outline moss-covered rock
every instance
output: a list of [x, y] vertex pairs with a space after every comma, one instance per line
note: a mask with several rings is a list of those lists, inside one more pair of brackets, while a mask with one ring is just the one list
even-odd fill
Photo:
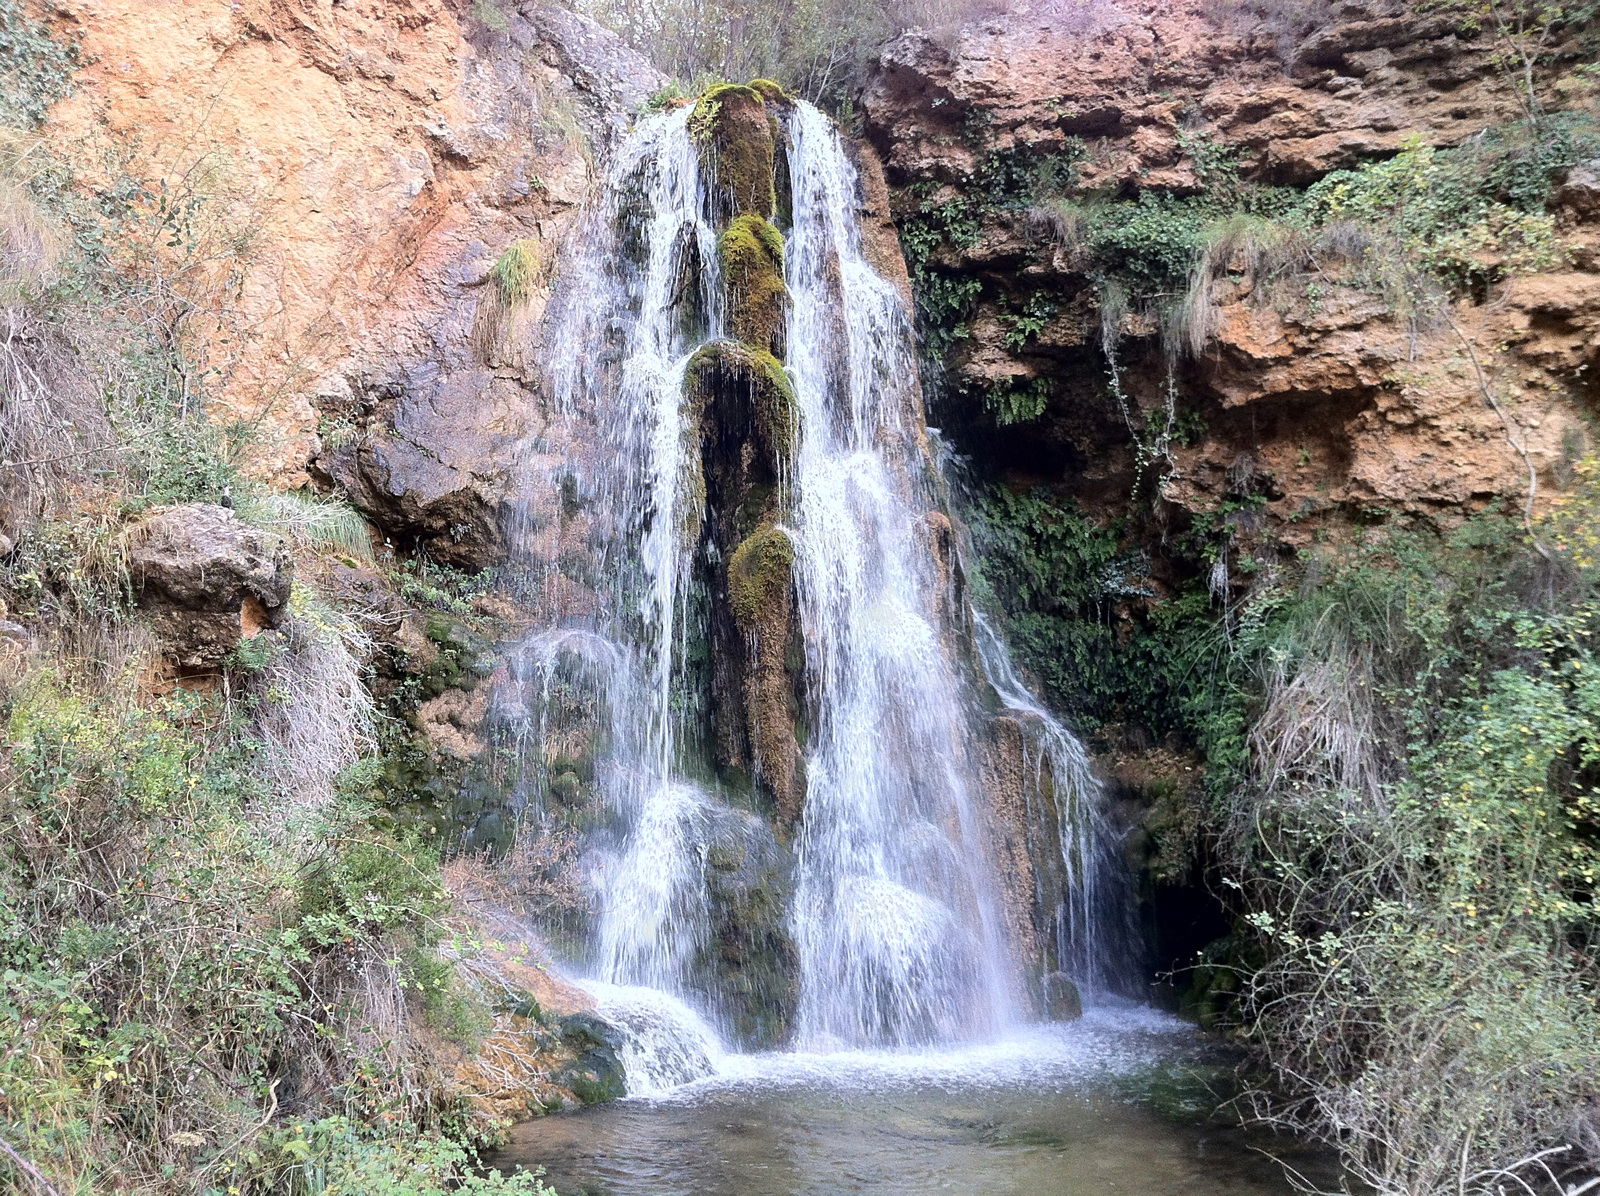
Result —
[[779, 105], [792, 104], [793, 99], [780, 84], [770, 79], [760, 78], [749, 81], [747, 85], [750, 89], [759, 93], [769, 105]]
[[740, 691], [745, 735], [749, 744], [753, 777], [758, 787], [773, 803], [781, 826], [792, 827], [799, 819], [804, 791], [804, 771], [797, 730], [799, 711], [795, 671], [789, 667], [789, 645], [797, 637], [792, 580], [794, 546], [788, 534], [771, 522], [765, 523], [738, 545], [728, 558], [726, 581], [729, 609], [744, 641], [745, 660]]
[[776, 211], [775, 171], [776, 155], [776, 123], [769, 111], [762, 91], [749, 86], [722, 84], [708, 89], [700, 95], [689, 118], [689, 130], [701, 146], [702, 159], [712, 180], [718, 215], [724, 222], [747, 212], [769, 219]]
[[783, 237], [770, 222], [758, 215], [747, 213], [736, 217], [718, 240], [719, 258], [728, 292], [728, 318], [730, 330], [738, 340], [773, 354], [782, 352], [785, 308], [788, 294], [783, 275]]
[[[792, 453], [799, 425], [793, 386], [781, 363], [768, 351], [735, 341], [721, 340], [702, 347], [691, 359], [685, 374], [685, 419], [701, 429], [703, 444], [708, 431], [708, 415], [734, 430], [752, 429], [774, 467], [782, 469]], [[744, 412], [733, 410], [748, 404], [748, 419], [737, 418]]]
[[737, 547], [728, 562], [728, 589], [732, 611], [741, 628], [748, 632], [755, 630], [769, 611], [787, 592], [790, 583], [794, 556], [793, 542], [785, 531], [770, 523], [760, 528]]
[[585, 1104], [599, 1103], [622, 1097], [626, 1088], [624, 1070], [618, 1056], [621, 1040], [614, 1028], [593, 1014], [581, 1013], [567, 1016], [559, 1022], [562, 1043], [577, 1056], [557, 1074], [556, 1080]]
[[706, 856], [706, 881], [710, 932], [703, 947], [698, 965], [714, 978], [725, 1000], [721, 1011], [740, 1046], [746, 1049], [768, 1049], [782, 1044], [788, 1035], [798, 994], [797, 958], [787, 919], [793, 892], [793, 856], [779, 841], [765, 820], [749, 812], [729, 810], [715, 814]]

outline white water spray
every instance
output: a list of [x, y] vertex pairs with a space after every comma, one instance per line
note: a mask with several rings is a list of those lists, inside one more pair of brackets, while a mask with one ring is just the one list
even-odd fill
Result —
[[941, 587], [925, 489], [926, 447], [910, 320], [901, 296], [865, 262], [858, 221], [859, 183], [833, 125], [813, 108], [799, 104], [789, 123], [795, 219], [785, 264], [793, 305], [788, 342], [802, 429], [795, 467], [796, 578], [818, 727], [809, 757], [794, 922], [801, 967], [800, 1042], [906, 1045], [992, 1035], [1011, 1018], [1013, 977], [980, 817], [970, 712], [950, 656], [951, 636], [940, 620]]
[[[914, 333], [905, 298], [867, 262], [859, 219], [860, 183], [840, 136], [816, 109], [799, 102], [785, 112], [782, 143], [792, 195], [784, 269], [790, 300], [785, 340], [798, 428], [779, 499], [794, 553], [792, 573], [804, 660], [806, 780], [787, 915], [797, 993], [791, 1039], [802, 1050], [920, 1047], [993, 1038], [1023, 1018], [1022, 967], [1006, 934], [981, 780], [983, 718], [972, 697], [962, 630], [947, 617], [951, 587], [916, 365]], [[687, 109], [645, 119], [623, 149], [564, 273], [544, 362], [570, 442], [590, 446], [573, 459], [573, 533], [587, 547], [597, 599], [582, 628], [560, 627], [533, 635], [514, 662], [505, 715], [522, 726], [528, 755], [541, 760], [556, 729], [546, 715], [567, 683], [589, 692], [603, 710], [592, 776], [606, 815], [586, 832], [585, 859], [595, 913], [583, 959], [606, 1013], [625, 1033], [630, 1091], [656, 1090], [720, 1067], [721, 1047], [705, 1016], [720, 1006], [706, 967], [715, 917], [709, 872], [717, 828], [736, 820], [692, 750], [696, 700], [690, 656], [708, 635], [691, 590], [707, 517], [696, 427], [684, 414], [684, 369], [698, 347], [726, 334], [713, 211]], [[987, 679], [1012, 711], [1028, 711], [1055, 786], [1077, 795], [1061, 806], [1061, 849], [1073, 882], [1093, 887], [1085, 824], [1094, 785], [1075, 740], [1027, 697], [999, 642], [980, 621]], [[1059, 956], [1092, 983], [1094, 890], [1064, 897]]]

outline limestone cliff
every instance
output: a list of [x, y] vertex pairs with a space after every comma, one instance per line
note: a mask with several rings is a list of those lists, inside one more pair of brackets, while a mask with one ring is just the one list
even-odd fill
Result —
[[[1259, 285], [1237, 258], [1218, 267], [1208, 323], [1180, 349], [1152, 304], [1111, 311], [1094, 269], [1042, 212], [1006, 189], [1027, 163], [1063, 162], [1062, 193], [1092, 202], [1205, 193], [1220, 161], [1249, 186], [1293, 189], [1406, 148], [1460, 146], [1525, 115], [1519, 85], [1501, 71], [1494, 38], [1435, 13], [1365, 0], [1341, 4], [1311, 33], [1221, 15], [1244, 5], [1139, 3], [1069, 6], [969, 27], [950, 45], [913, 32], [888, 47], [862, 101], [867, 136], [885, 158], [898, 216], [956, 328], [944, 348], [945, 400], [937, 415], [984, 470], [1058, 484], [1101, 518], [1128, 513], [1140, 474], [1159, 473], [1158, 541], [1220, 518], [1234, 560], [1269, 561], [1353, 525], [1402, 516], [1447, 523], [1490, 502], [1524, 503], [1532, 474], [1540, 498], [1559, 490], [1585, 440], [1600, 333], [1600, 240], [1593, 166], [1571, 170], [1554, 206], [1564, 252], [1536, 272], [1497, 280], [1420, 320], [1328, 257], [1293, 268], [1293, 285]], [[1593, 111], [1574, 58], [1554, 54], [1540, 91], [1552, 109]], [[1140, 434], [1166, 422], [1158, 464]]]
[[218, 244], [179, 279], [188, 352], [205, 368], [215, 417], [248, 426], [248, 469], [280, 485], [304, 485], [309, 475], [341, 488], [402, 548], [420, 543], [439, 559], [481, 567], [504, 551], [499, 513], [516, 445], [534, 417], [527, 337], [542, 306], [556, 242], [587, 193], [594, 163], [659, 81], [652, 69], [610, 36], [563, 9], [429, 0], [347, 3], [324, 0], [67, 0], [48, 12], [58, 37], [77, 42], [83, 63], [74, 95], [53, 110], [46, 133], [79, 162], [107, 159], [194, 212]]

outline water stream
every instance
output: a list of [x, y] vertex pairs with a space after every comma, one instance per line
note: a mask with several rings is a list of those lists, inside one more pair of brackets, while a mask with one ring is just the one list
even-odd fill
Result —
[[1014, 1018], [1016, 973], [999, 920], [994, 868], [980, 823], [972, 711], [952, 658], [956, 640], [941, 619], [942, 585], [928, 515], [935, 505], [922, 484], [928, 462], [912, 332], [902, 298], [864, 259], [857, 221], [858, 181], [832, 124], [810, 105], [799, 105], [788, 123], [795, 213], [785, 265], [792, 306], [788, 347], [802, 427], [795, 471], [796, 578], [818, 723], [810, 755], [794, 920], [801, 967], [800, 1044], [901, 1045], [990, 1036]]
[[[780, 340], [794, 433], [770, 483], [741, 490], [786, 553], [790, 645], [775, 675], [792, 679], [804, 798], [790, 823], [760, 791], [764, 761], [712, 743], [718, 733], [717, 648], [757, 661], [759, 630], [718, 641], [720, 578], [731, 568], [726, 529], [749, 514], [717, 508], [708, 437], [736, 444], [725, 456], [751, 468], [751, 432], [691, 400], [703, 347], [760, 363], [763, 346], [735, 345], [718, 240], [728, 220], [704, 137], [686, 108], [644, 119], [617, 158], [564, 270], [544, 355], [567, 455], [558, 484], [571, 491], [555, 554], [579, 563], [589, 597], [538, 611], [544, 622], [512, 657], [494, 709], [519, 757], [524, 823], [578, 829], [588, 915], [563, 929], [565, 971], [586, 985], [619, 1035], [630, 1100], [528, 1128], [512, 1154], [551, 1163], [573, 1192], [1019, 1191], [1139, 1191], [1195, 1145], [1185, 1131], [1153, 1132], [1149, 1175], [1062, 1180], [1061, 1162], [1130, 1130], [1116, 1079], [1195, 1049], [1186, 1029], [1110, 995], [1137, 984], [1138, 943], [1116, 842], [1084, 747], [1027, 688], [996, 626], [965, 606], [927, 429], [906, 296], [867, 261], [860, 184], [847, 144], [814, 107], [775, 103], [785, 320]], [[1073, 1026], [1046, 1026], [1052, 984], [1083, 998], [1090, 1015]], [[1282, 1191], [1247, 1169], [1229, 1172], [1234, 1192]]]

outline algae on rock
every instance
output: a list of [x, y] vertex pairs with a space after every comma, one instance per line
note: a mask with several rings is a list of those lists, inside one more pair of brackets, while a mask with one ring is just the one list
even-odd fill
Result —
[[749, 659], [741, 689], [746, 734], [750, 744], [754, 778], [772, 800], [783, 824], [790, 827], [798, 821], [804, 792], [803, 764], [797, 732], [799, 705], [790, 665], [790, 642], [796, 630], [793, 585], [794, 545], [787, 531], [768, 521], [740, 543], [727, 560], [727, 590], [730, 611], [746, 642]]
[[739, 340], [768, 353], [780, 353], [783, 348], [783, 325], [788, 294], [783, 275], [784, 244], [782, 234], [767, 220], [751, 212], [735, 218], [719, 237], [718, 252], [728, 291], [728, 316], [730, 331]]

